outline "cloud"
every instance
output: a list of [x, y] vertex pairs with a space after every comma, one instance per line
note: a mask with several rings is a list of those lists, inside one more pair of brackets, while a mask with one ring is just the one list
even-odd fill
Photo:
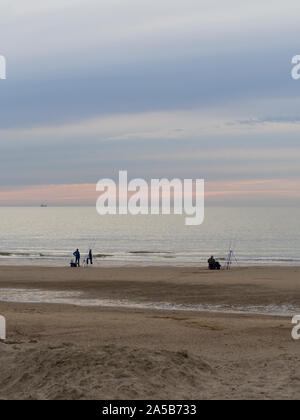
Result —
[[[174, 42], [193, 41], [193, 49], [199, 38], [203, 41], [198, 47], [201, 51], [210, 49], [212, 42], [216, 45], [221, 41], [223, 46], [230, 47], [225, 41], [232, 39], [231, 48], [242, 48], [244, 40], [253, 42], [257, 48], [263, 48], [261, 40], [266, 38], [268, 42], [284, 41], [282, 34], [287, 26], [291, 35], [294, 27], [298, 28], [296, 0], [291, 0], [286, 8], [273, 7], [273, 3], [268, 0], [262, 1], [255, 0], [247, 4], [232, 0], [222, 4], [220, 1], [192, 0], [171, 0], [144, 2], [137, 0], [68, 0], [56, 1], [45, 0], [38, 5], [36, 1], [16, 2], [2, 1], [0, 21], [11, 36], [6, 45], [19, 55], [22, 50], [15, 40], [21, 41], [21, 45], [28, 46], [27, 53], [44, 54], [48, 55], [61, 50], [74, 52], [99, 46], [109, 48], [127, 45], [159, 44], [168, 41], [169, 47]], [[280, 34], [272, 33], [279, 24], [281, 28]]]
[[299, 128], [300, 84], [290, 79], [291, 57], [298, 53], [298, 2], [292, 0], [284, 7], [274, 7], [274, 2], [266, 0], [247, 3], [234, 0], [223, 2], [219, 0], [171, 0], [144, 2], [137, 0], [58, 0], [39, 2], [29, 0], [25, 2], [3, 1], [1, 5], [0, 36], [4, 41], [0, 54], [6, 55], [8, 66], [8, 79], [0, 85], [0, 185], [90, 185], [102, 176], [111, 176], [123, 167], [136, 176], [202, 176], [211, 181], [275, 178], [295, 180], [299, 175], [297, 164], [299, 157]]
[[[245, 181], [224, 181], [206, 182], [205, 190], [207, 204], [212, 204], [226, 199], [229, 203], [233, 200], [243, 202], [253, 201], [260, 203], [265, 201], [266, 197], [277, 200], [282, 205], [288, 204], [292, 200], [300, 200], [300, 181], [296, 180], [292, 181], [287, 179], [266, 179], [254, 180], [250, 179]], [[96, 190], [96, 184], [62, 184], [60, 185], [33, 185], [25, 187], [5, 188], [0, 188], [0, 198], [2, 205], [38, 205], [46, 201], [50, 205], [95, 205], [97, 199], [99, 194]], [[286, 204], [285, 200], [289, 201]]]
[[[182, 0], [145, 3], [136, 0], [66, 1], [61, 3], [45, 1], [38, 6], [31, 2], [25, 7], [19, 2], [5, 4], [1, 10], [0, 36], [5, 42], [2, 53], [7, 56], [9, 67], [9, 78], [6, 84], [1, 86], [0, 105], [1, 109], [0, 122], [2, 127], [26, 127], [34, 125], [63, 124], [85, 118], [91, 118], [101, 114], [146, 112], [176, 109], [204, 108], [221, 104], [226, 107], [239, 99], [255, 99], [272, 97], [280, 91], [295, 98], [298, 94], [290, 76], [290, 51], [297, 47], [293, 26], [299, 23], [295, 13], [296, 1], [289, 2], [289, 7], [274, 9], [269, 1], [241, 4], [234, 0], [226, 3], [188, 0], [183, 4]], [[280, 23], [280, 35], [275, 31]]]
[[300, 123], [300, 116], [273, 116], [275, 117], [254, 118], [249, 118], [251, 119], [237, 121], [238, 124], [251, 126], [269, 123], [272, 124], [290, 124], [294, 125]]

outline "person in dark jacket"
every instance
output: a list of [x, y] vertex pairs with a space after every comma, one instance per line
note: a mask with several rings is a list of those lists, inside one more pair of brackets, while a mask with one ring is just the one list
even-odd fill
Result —
[[212, 270], [220, 270], [221, 268], [221, 266], [219, 262], [215, 260], [214, 256], [212, 256], [208, 259], [209, 269]]
[[87, 260], [87, 266], [89, 263], [89, 261], [92, 266], [93, 264], [93, 256], [92, 251], [90, 248]]
[[78, 268], [79, 266], [80, 268], [80, 253], [78, 248], [73, 254], [75, 258], [75, 262]]
[[210, 270], [214, 270], [215, 268], [215, 261], [216, 263], [214, 256], [211, 256], [208, 260], [209, 268]]

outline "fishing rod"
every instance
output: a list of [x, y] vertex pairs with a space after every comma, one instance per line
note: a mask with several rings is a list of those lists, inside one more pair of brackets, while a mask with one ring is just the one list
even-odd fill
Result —
[[230, 270], [232, 265], [233, 260], [233, 258], [238, 266], [238, 262], [236, 257], [234, 251], [236, 240], [233, 241], [230, 241], [229, 248], [229, 250], [227, 260], [226, 269], [229, 270]]

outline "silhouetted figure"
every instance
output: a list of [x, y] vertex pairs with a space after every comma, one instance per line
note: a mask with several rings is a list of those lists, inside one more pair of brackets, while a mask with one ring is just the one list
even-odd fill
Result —
[[221, 266], [219, 262], [215, 260], [214, 256], [212, 256], [208, 259], [209, 269], [212, 270], [220, 270], [221, 268]]
[[208, 259], [209, 269], [211, 270], [215, 269], [215, 261], [216, 263], [214, 256], [212, 256]]
[[89, 261], [92, 266], [93, 264], [93, 258], [92, 251], [90, 248], [87, 260], [87, 266], [89, 263]]
[[77, 267], [77, 265], [74, 261], [73, 258], [70, 262], [70, 267], [72, 268]]
[[75, 258], [75, 262], [78, 268], [79, 266], [80, 268], [80, 253], [78, 248], [73, 254]]

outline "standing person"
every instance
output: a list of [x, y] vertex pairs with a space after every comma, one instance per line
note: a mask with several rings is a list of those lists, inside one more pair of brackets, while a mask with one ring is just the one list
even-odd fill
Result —
[[75, 262], [78, 268], [79, 266], [80, 268], [80, 253], [78, 248], [73, 254], [76, 260]]
[[93, 264], [93, 258], [92, 251], [90, 248], [87, 260], [87, 266], [89, 263], [89, 261], [92, 266]]
[[91, 265], [93, 265], [93, 256], [91, 248], [89, 251], [89, 260]]

